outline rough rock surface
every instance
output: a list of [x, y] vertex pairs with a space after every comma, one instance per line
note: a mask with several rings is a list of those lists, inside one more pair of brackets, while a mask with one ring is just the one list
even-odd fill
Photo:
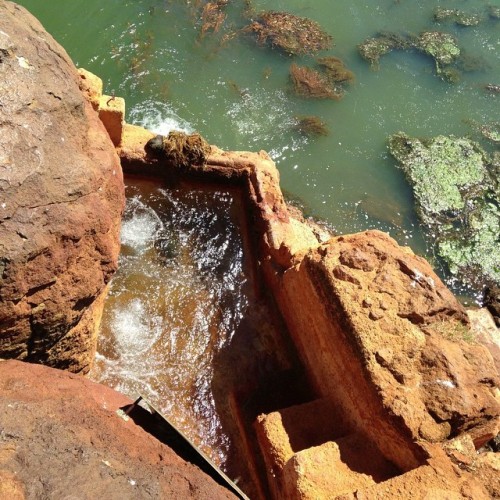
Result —
[[119, 230], [124, 201], [123, 179], [118, 157], [95, 111], [79, 90], [80, 77], [66, 53], [26, 10], [10, 2], [0, 2], [0, 319], [0, 357], [20, 359], [43, 363], [77, 372], [88, 370], [95, 350], [95, 335], [108, 282], [116, 269], [119, 249]]
[[[344, 416], [349, 428], [364, 429], [391, 460], [405, 470], [415, 466], [420, 459], [415, 443], [419, 441], [438, 442], [474, 427], [479, 446], [492, 437], [491, 432], [497, 432], [499, 407], [491, 390], [499, 384], [490, 354], [483, 347], [465, 342], [462, 338], [469, 331], [466, 313], [453, 296], [444, 286], [425, 260], [400, 247], [383, 232], [369, 232], [335, 238], [307, 254], [301, 264], [285, 272], [278, 286], [278, 300], [295, 342], [320, 394], [337, 400], [346, 412]], [[294, 307], [300, 299], [302, 308]]]
[[193, 465], [184, 461], [169, 448], [146, 432], [132, 420], [125, 421], [117, 416], [116, 410], [131, 403], [126, 397], [112, 390], [89, 381], [80, 376], [41, 366], [10, 360], [0, 363], [0, 497], [9, 499], [62, 498], [92, 499], [99, 498], [119, 499], [124, 498], [235, 498], [232, 494], [217, 484]]

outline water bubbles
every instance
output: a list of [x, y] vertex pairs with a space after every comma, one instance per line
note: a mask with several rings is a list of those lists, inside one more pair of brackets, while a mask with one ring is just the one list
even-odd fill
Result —
[[228, 192], [173, 192], [145, 182], [141, 189], [130, 187], [122, 230], [122, 253], [120, 257], [120, 269], [113, 281], [103, 317], [98, 355], [92, 375], [94, 379], [112, 386], [132, 397], [141, 392], [170, 417], [186, 433], [220, 463], [224, 461], [229, 441], [223, 432], [212, 392], [213, 361], [219, 351], [230, 342], [249, 304], [244, 291], [246, 278], [243, 266], [243, 250], [238, 228], [232, 217], [234, 199]]
[[145, 205], [137, 198], [134, 198], [129, 201], [125, 212], [121, 230], [121, 241], [123, 245], [131, 247], [135, 252], [140, 253], [153, 244], [153, 239], [163, 225], [157, 214], [150, 208]]
[[186, 120], [182, 119], [170, 105], [153, 100], [146, 100], [146, 101], [133, 107], [130, 112], [130, 121], [147, 129], [158, 134], [166, 135], [173, 130], [179, 130], [189, 134], [194, 132], [194, 128]]

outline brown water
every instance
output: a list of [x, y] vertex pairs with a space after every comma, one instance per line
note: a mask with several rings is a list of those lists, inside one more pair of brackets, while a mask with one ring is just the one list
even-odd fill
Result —
[[230, 192], [210, 190], [168, 190], [151, 181], [135, 181], [127, 189], [127, 204], [121, 233], [122, 247], [119, 270], [112, 282], [110, 294], [105, 308], [96, 361], [91, 377], [132, 397], [141, 393], [166, 414], [218, 463], [223, 464], [228, 454], [229, 438], [222, 428], [212, 389], [214, 359], [223, 348], [229, 346], [249, 304], [247, 293], [248, 281], [244, 263], [242, 241], [237, 217], [238, 201]]

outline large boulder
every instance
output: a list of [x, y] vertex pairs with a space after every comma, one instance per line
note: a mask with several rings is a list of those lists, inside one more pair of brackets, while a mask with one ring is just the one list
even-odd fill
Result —
[[25, 9], [11, 2], [0, 2], [0, 358], [14, 358], [42, 363], [76, 372], [88, 370], [94, 353], [96, 333], [108, 282], [117, 268], [120, 220], [124, 204], [123, 179], [118, 157], [110, 140], [95, 111], [79, 90], [79, 75], [67, 54]]

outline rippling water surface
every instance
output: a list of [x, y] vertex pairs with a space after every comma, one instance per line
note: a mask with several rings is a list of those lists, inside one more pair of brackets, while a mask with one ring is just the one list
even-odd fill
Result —
[[121, 233], [122, 247], [119, 271], [113, 280], [103, 319], [97, 358], [91, 376], [94, 380], [107, 384], [132, 397], [142, 393], [175, 422], [178, 426], [219, 463], [223, 463], [227, 454], [228, 438], [222, 429], [212, 392], [214, 358], [223, 347], [227, 347], [248, 305], [245, 289], [246, 279], [243, 267], [242, 245], [235, 215], [235, 201], [230, 193], [218, 191], [191, 191], [187, 193], [165, 189], [152, 182], [138, 181], [127, 187], [128, 200]]

